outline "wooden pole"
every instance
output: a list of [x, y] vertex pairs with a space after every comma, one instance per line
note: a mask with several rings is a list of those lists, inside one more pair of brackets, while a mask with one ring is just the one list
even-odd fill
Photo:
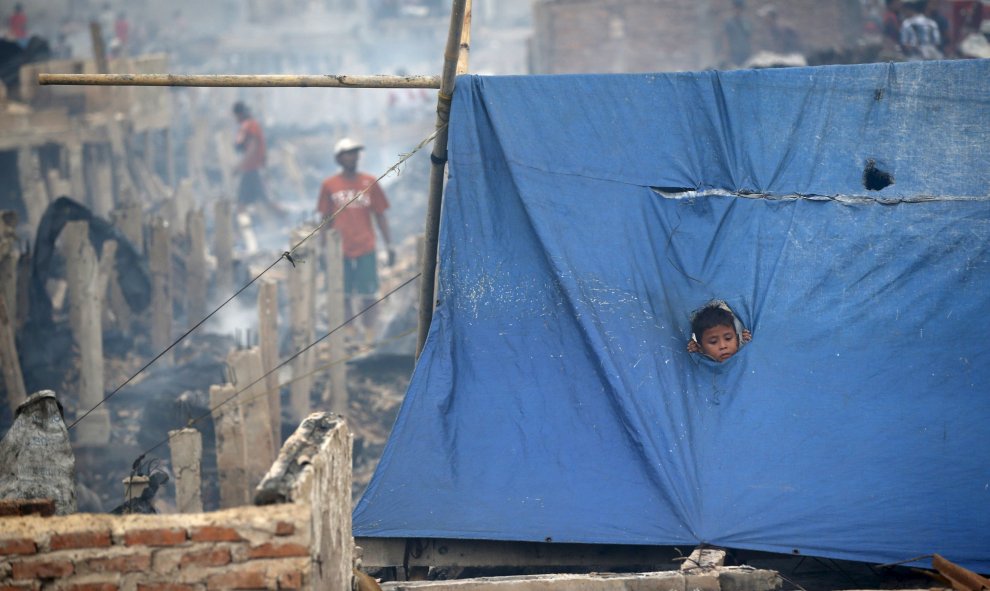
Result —
[[233, 260], [232, 205], [229, 200], [223, 199], [215, 203], [214, 212], [214, 255], [217, 259], [216, 286], [217, 293], [224, 299], [233, 291]]
[[[325, 240], [326, 291], [327, 295], [326, 304], [329, 330], [333, 330], [342, 325], [346, 319], [345, 299], [343, 279], [343, 255], [341, 237], [338, 231], [330, 229], [323, 232]], [[329, 381], [323, 397], [327, 410], [348, 416], [349, 404], [346, 375], [346, 363], [340, 362], [331, 366], [329, 372]], [[329, 361], [342, 360], [346, 352], [344, 330], [339, 330], [329, 336]]]
[[4, 210], [0, 215], [0, 283], [2, 287], [0, 291], [0, 367], [12, 416], [20, 404], [26, 400], [26, 392], [15, 342], [16, 327], [18, 256], [16, 233], [17, 219], [16, 213]]
[[189, 245], [189, 251], [186, 266], [187, 271], [186, 280], [186, 300], [185, 307], [187, 319], [187, 324], [191, 325], [203, 319], [206, 315], [207, 279], [206, 240], [204, 214], [201, 209], [189, 211], [187, 218], [187, 229]]
[[[260, 283], [258, 298], [259, 328], [259, 345], [261, 353], [261, 367], [266, 373], [273, 369], [278, 363], [279, 358], [278, 343], [278, 292], [277, 283], [263, 278]], [[276, 454], [281, 443], [281, 411], [280, 390], [278, 380], [278, 372], [274, 372], [266, 377], [265, 386], [268, 391], [268, 399], [272, 433]]]
[[313, 75], [185, 75], [163, 74], [63, 74], [39, 73], [38, 85], [145, 86], [229, 87], [328, 87], [351, 88], [416, 88], [437, 89], [442, 85], [440, 76], [422, 75], [399, 76], [385, 75], [359, 75], [337, 74]]
[[175, 476], [176, 506], [179, 513], [198, 513], [203, 511], [201, 495], [201, 476], [202, 438], [200, 432], [192, 428], [169, 431], [169, 441], [172, 469]]
[[253, 496], [253, 490], [263, 479], [276, 457], [276, 449], [272, 438], [270, 413], [265, 381], [259, 379], [263, 376], [261, 354], [259, 348], [255, 347], [250, 349], [235, 351], [228, 356], [228, 364], [233, 369], [234, 385], [240, 394], [231, 404], [236, 404], [241, 408], [242, 428], [238, 435], [243, 439], [244, 461], [248, 503]]
[[233, 401], [226, 402], [238, 391], [232, 384], [210, 386], [209, 394], [214, 424], [218, 476], [220, 492], [220, 509], [243, 505], [249, 502], [246, 474], [244, 461], [245, 453], [244, 449], [243, 426], [240, 406]]
[[457, 75], [467, 74], [469, 67], [469, 58], [471, 38], [472, 8], [472, 0], [466, 0], [465, 5], [465, 10], [460, 42], [458, 60], [456, 70]]
[[[173, 317], [172, 310], [172, 301], [170, 236], [169, 227], [163, 219], [157, 218], [153, 224], [150, 251], [150, 259], [149, 264], [152, 277], [152, 305], [151, 340], [154, 351], [159, 352], [164, 351], [172, 342], [171, 330]], [[166, 364], [172, 364], [172, 351], [162, 356], [161, 361]]]
[[[102, 337], [102, 300], [106, 285], [100, 276], [107, 273], [116, 248], [116, 243], [111, 241], [104, 244], [104, 265], [98, 265], [97, 257], [88, 236], [89, 224], [85, 221], [74, 221], [66, 224], [62, 232], [64, 253], [66, 258], [67, 278], [70, 301], [70, 323], [80, 362], [79, 401], [82, 410], [90, 409], [101, 403], [104, 396]], [[76, 430], [77, 442], [84, 445], [104, 445], [109, 442], [110, 430], [110, 421], [108, 409], [102, 406], [92, 411]]]
[[71, 189], [70, 197], [79, 203], [88, 204], [84, 172], [84, 166], [83, 147], [81, 142], [73, 142], [67, 145], [69, 174], [69, 182]]
[[[295, 258], [300, 261], [295, 267], [290, 269], [289, 282], [289, 298], [291, 334], [291, 340], [294, 352], [300, 350], [313, 342], [314, 336], [313, 320], [314, 298], [314, 261], [310, 259], [313, 253], [310, 242], [306, 241], [296, 251]], [[292, 365], [294, 378], [298, 376], [308, 376], [294, 381], [290, 387], [290, 400], [294, 420], [300, 421], [309, 415], [311, 409], [310, 396], [314, 379], [309, 374], [313, 367], [313, 348], [293, 359]], [[292, 232], [291, 239], [292, 244], [299, 244], [310, 231], [307, 229], [297, 229]]]
[[453, 94], [460, 43], [465, 22], [465, 4], [467, 0], [453, 0], [448, 37], [444, 57], [444, 66], [438, 97], [436, 126], [437, 132], [431, 157], [432, 164], [430, 177], [425, 235], [425, 251], [420, 289], [419, 321], [416, 353], [417, 359], [421, 352], [432, 321], [435, 295], [434, 286], [436, 274], [438, 238], [448, 139], [447, 123], [449, 119], [451, 100]]

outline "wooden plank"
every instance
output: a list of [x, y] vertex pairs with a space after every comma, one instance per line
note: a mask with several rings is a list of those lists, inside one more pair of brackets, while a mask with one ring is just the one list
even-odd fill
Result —
[[355, 544], [362, 548], [362, 559], [365, 569], [398, 566], [475, 567], [524, 566], [541, 567], [582, 567], [639, 568], [645, 570], [677, 570], [680, 565], [670, 559], [678, 554], [674, 548], [667, 546], [555, 543], [551, 542], [510, 542], [481, 540], [380, 538], [356, 537]]

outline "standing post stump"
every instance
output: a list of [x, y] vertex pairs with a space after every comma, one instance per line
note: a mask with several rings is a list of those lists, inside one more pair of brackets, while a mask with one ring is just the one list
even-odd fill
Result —
[[185, 308], [187, 316], [187, 324], [191, 325], [203, 319], [206, 314], [207, 280], [206, 240], [204, 214], [201, 209], [189, 211], [187, 221], [187, 227], [189, 246], [189, 252], [187, 261], [186, 298]]
[[[298, 262], [290, 271], [289, 282], [291, 336], [293, 351], [299, 351], [311, 344], [314, 338], [313, 316], [314, 302], [314, 286], [315, 266], [309, 241], [297, 248], [295, 257]], [[314, 380], [312, 374], [314, 349], [309, 349], [294, 359], [292, 363], [293, 372], [293, 381], [290, 387], [290, 399], [294, 420], [300, 421], [309, 415], [311, 406], [310, 397]], [[292, 244], [298, 244], [309, 232], [304, 229], [293, 230], [291, 238]]]
[[109, 217], [114, 208], [113, 175], [109, 154], [102, 144], [90, 160], [93, 170], [93, 206], [94, 214], [105, 219]]
[[220, 509], [244, 505], [249, 502], [244, 460], [245, 456], [242, 419], [239, 405], [234, 401], [226, 402], [238, 391], [232, 384], [211, 386], [209, 393], [215, 432], [217, 465], [220, 494]]
[[[170, 240], [169, 227], [163, 219], [159, 218], [153, 223], [150, 251], [150, 269], [152, 277], [152, 346], [156, 353], [163, 351], [172, 343], [171, 331], [173, 316], [171, 279]], [[172, 355], [170, 351], [162, 357], [161, 361], [167, 364], [172, 364]]]
[[[103, 400], [104, 388], [102, 338], [102, 307], [103, 293], [106, 288], [106, 277], [100, 277], [109, 273], [109, 263], [105, 264], [101, 274], [96, 255], [88, 236], [88, 221], [76, 221], [67, 223], [63, 231], [63, 245], [66, 261], [68, 289], [70, 300], [70, 321], [74, 341], [80, 362], [79, 403], [82, 411], [93, 408]], [[110, 430], [110, 419], [108, 410], [104, 405], [92, 411], [85, 421], [80, 423], [76, 432], [78, 443], [85, 445], [104, 445], [109, 442]], [[117, 244], [108, 242], [104, 246], [104, 261], [112, 261]]]
[[343, 329], [336, 330], [342, 326], [346, 319], [343, 271], [343, 255], [341, 238], [339, 232], [335, 230], [323, 231], [326, 274], [326, 302], [329, 331], [337, 330], [328, 338], [329, 346], [329, 358], [333, 363], [329, 371], [329, 379], [323, 398], [329, 410], [346, 416], [349, 408], [349, 399], [346, 378], [346, 364], [343, 360], [346, 352], [345, 345], [345, 335]]
[[[258, 299], [259, 327], [259, 343], [261, 354], [263, 371], [268, 372], [278, 365], [279, 360], [278, 343], [278, 297], [277, 284], [273, 281], [263, 279], [260, 283]], [[281, 405], [278, 372], [273, 372], [265, 379], [265, 386], [268, 392], [269, 411], [275, 452], [277, 453], [281, 443]]]
[[34, 148], [30, 147], [21, 147], [17, 153], [18, 172], [22, 196], [27, 214], [27, 222], [33, 235], [48, 204], [48, 197], [44, 187], [44, 180], [41, 175], [39, 159]]
[[5, 386], [12, 417], [16, 412], [17, 408], [27, 397], [15, 341], [17, 326], [17, 306], [18, 268], [19, 256], [16, 233], [17, 219], [16, 213], [3, 210], [0, 214], [0, 368]]
[[232, 204], [228, 199], [222, 199], [215, 204], [214, 235], [214, 254], [217, 260], [216, 287], [219, 300], [226, 299], [233, 290], [233, 225]]
[[87, 204], [88, 202], [84, 172], [84, 154], [82, 142], [74, 142], [67, 145], [69, 180], [71, 198], [80, 203]]
[[201, 495], [201, 474], [202, 440], [200, 432], [192, 428], [169, 431], [169, 443], [171, 455], [172, 467], [175, 476], [176, 502], [178, 513], [199, 513], [203, 511]]
[[234, 379], [233, 383], [239, 395], [231, 404], [239, 405], [242, 424], [242, 430], [238, 435], [243, 438], [245, 476], [247, 488], [246, 493], [248, 500], [253, 490], [261, 481], [275, 459], [276, 454], [271, 432], [271, 421], [269, 413], [269, 402], [265, 382], [262, 378], [262, 362], [260, 349], [256, 347], [251, 349], [235, 351], [228, 356], [228, 364], [231, 368]]

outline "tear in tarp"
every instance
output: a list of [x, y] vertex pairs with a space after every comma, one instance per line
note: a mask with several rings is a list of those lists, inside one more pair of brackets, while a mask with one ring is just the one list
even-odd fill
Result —
[[[937, 551], [972, 570], [990, 572], [990, 339], [990, 97], [990, 61], [968, 61], [653, 75], [458, 78], [450, 126], [450, 176], [442, 222], [439, 301], [430, 334], [377, 472], [354, 513], [354, 535], [662, 545], [703, 544], [887, 563]], [[686, 353], [690, 312], [712, 298], [725, 299], [754, 336], [751, 343], [723, 365]], [[864, 171], [871, 161], [894, 180], [879, 191], [864, 187]], [[740, 194], [846, 196], [841, 200], [739, 198]], [[652, 188], [686, 188], [707, 194], [685, 199], [667, 199]]]

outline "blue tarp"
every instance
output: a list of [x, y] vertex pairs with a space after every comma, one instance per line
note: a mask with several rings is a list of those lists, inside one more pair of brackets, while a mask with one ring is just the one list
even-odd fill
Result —
[[[354, 513], [354, 535], [662, 545], [707, 543], [730, 547], [888, 563], [934, 552], [975, 570], [990, 572], [990, 61], [977, 60], [751, 71], [662, 74], [458, 78], [450, 129], [450, 175], [442, 221], [439, 302], [427, 343], [375, 476]], [[723, 365], [686, 353], [691, 312], [713, 297], [726, 300], [753, 334], [753, 341]], [[878, 192], [864, 188], [864, 170], [870, 160], [894, 182]]]

